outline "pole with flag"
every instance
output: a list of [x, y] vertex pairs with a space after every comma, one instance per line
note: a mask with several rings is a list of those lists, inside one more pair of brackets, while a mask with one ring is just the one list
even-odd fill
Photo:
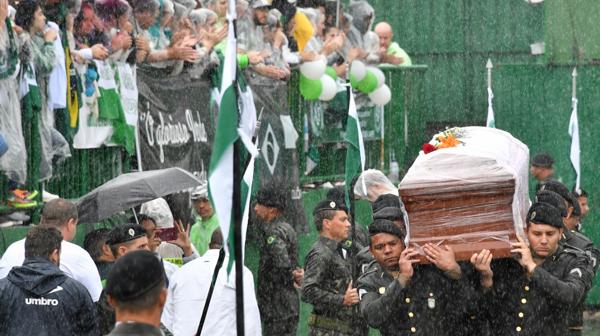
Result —
[[575, 190], [579, 192], [580, 190], [580, 149], [579, 132], [577, 111], [578, 101], [576, 93], [577, 77], [577, 71], [574, 67], [572, 74], [572, 110], [570, 118], [569, 127], [568, 132], [571, 138], [570, 154], [570, 158], [571, 162], [576, 174]]
[[486, 63], [487, 75], [487, 82], [488, 104], [488, 108], [486, 126], [491, 128], [495, 128], [495, 122], [492, 99], [493, 101], [492, 82], [492, 71], [493, 65], [490, 58]]
[[[345, 184], [346, 188], [345, 199], [350, 214], [351, 228], [351, 236], [353, 242], [356, 235], [355, 228], [355, 222], [354, 195], [354, 184], [356, 180], [356, 175], [364, 171], [365, 157], [364, 144], [359, 120], [353, 94], [352, 89], [348, 84], [349, 106], [345, 135], [344, 139], [347, 143], [347, 148], [345, 166]], [[349, 252], [350, 259], [352, 262], [352, 278], [355, 284], [357, 275], [353, 273], [356, 271], [354, 253], [354, 248], [351, 248]], [[364, 178], [362, 184], [364, 189]]]
[[[247, 134], [254, 131], [251, 126], [247, 125], [247, 120], [253, 120], [246, 116], [244, 107], [241, 118], [238, 111], [237, 63], [236, 54], [237, 48], [235, 27], [236, 23], [236, 5], [235, 0], [228, 0], [228, 33], [223, 64], [222, 81], [218, 97], [219, 107], [215, 137], [209, 170], [209, 193], [226, 243], [224, 247], [229, 259], [227, 270], [229, 274], [235, 262], [236, 314], [236, 325], [237, 335], [244, 336], [243, 263], [243, 245], [245, 229], [243, 229], [242, 212], [246, 212], [242, 205], [246, 208], [248, 204], [247, 199], [242, 203], [242, 186], [240, 156], [243, 144], [249, 147]], [[249, 197], [249, 193], [247, 189], [244, 196]]]

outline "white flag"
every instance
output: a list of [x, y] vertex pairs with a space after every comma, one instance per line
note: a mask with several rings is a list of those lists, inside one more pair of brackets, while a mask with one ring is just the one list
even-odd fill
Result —
[[572, 98], [572, 106], [573, 106], [569, 124], [569, 128], [568, 132], [571, 137], [570, 158], [571, 162], [576, 173], [576, 177], [575, 190], [580, 190], [580, 149], [579, 132], [577, 110], [577, 106], [578, 102], [577, 98]]

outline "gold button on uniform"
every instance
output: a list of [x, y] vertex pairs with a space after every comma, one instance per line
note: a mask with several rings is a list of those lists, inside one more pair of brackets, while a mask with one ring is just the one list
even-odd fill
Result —
[[415, 333], [416, 332], [416, 328], [415, 327], [411, 327], [411, 329], [410, 329], [412, 333]]
[[518, 315], [521, 319], [522, 318], [524, 317], [524, 313], [523, 312], [519, 312]]
[[523, 329], [519, 326], [517, 326], [516, 329], [517, 332], [521, 332], [522, 330]]
[[524, 288], [525, 291], [529, 291], [530, 290], [529, 286], [526, 285]]
[[522, 298], [521, 301], [522, 304], [526, 304], [527, 302], [526, 298]]
[[411, 302], [410, 298], [406, 298], [405, 301], [406, 303], [410, 303]]
[[414, 317], [414, 313], [413, 312], [409, 312], [408, 315], [410, 318]]

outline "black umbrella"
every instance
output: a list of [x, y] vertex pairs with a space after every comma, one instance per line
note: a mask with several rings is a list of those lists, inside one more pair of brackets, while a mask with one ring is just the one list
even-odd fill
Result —
[[119, 212], [133, 207], [156, 198], [198, 186], [202, 183], [194, 175], [180, 168], [166, 168], [168, 169], [155, 170], [123, 174], [107, 182], [85, 195], [76, 202], [79, 214], [79, 223], [95, 223], [110, 217]]

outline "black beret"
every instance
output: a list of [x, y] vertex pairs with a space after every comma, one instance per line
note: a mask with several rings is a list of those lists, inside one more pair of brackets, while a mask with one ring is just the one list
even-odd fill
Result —
[[567, 208], [565, 204], [565, 200], [557, 193], [549, 190], [542, 190], [537, 193], [535, 199], [535, 203], [544, 203], [549, 204], [553, 206], [559, 210], [561, 217], [567, 217]]
[[532, 166], [544, 168], [552, 168], [553, 162], [554, 164], [554, 159], [549, 154], [545, 153], [541, 153], [534, 156], [531, 163]]
[[284, 210], [285, 206], [285, 197], [282, 190], [282, 187], [268, 186], [263, 186], [257, 193], [255, 198], [257, 203], [269, 207], [276, 208], [280, 210]]
[[106, 293], [119, 302], [125, 302], [137, 299], [158, 286], [165, 283], [165, 275], [163, 267], [160, 261], [156, 255], [149, 251], [143, 250], [137, 250], [128, 253], [117, 259], [108, 275], [105, 289]]
[[400, 208], [401, 206], [399, 197], [393, 194], [382, 194], [372, 203], [372, 207], [373, 213], [374, 213], [386, 207], [393, 207]]
[[110, 245], [120, 244], [145, 236], [146, 234], [145, 230], [140, 225], [136, 224], [125, 224], [114, 227], [108, 235], [107, 244]]
[[328, 199], [334, 200], [337, 202], [344, 203], [345, 201], [346, 192], [343, 186], [336, 186], [328, 191], [326, 195], [327, 200]]
[[582, 213], [577, 198], [574, 194], [570, 192], [566, 186], [559, 182], [555, 180], [551, 180], [546, 182], [540, 187], [540, 191], [547, 190], [552, 191], [558, 194], [574, 208], [573, 215], [578, 216]]
[[373, 218], [374, 220], [381, 219], [391, 220], [392, 221], [397, 220], [404, 221], [403, 214], [401, 209], [396, 207], [386, 207], [379, 210], [373, 214]]
[[563, 223], [562, 218], [558, 209], [551, 205], [544, 203], [534, 203], [530, 208], [527, 215], [527, 219], [528, 223], [531, 222], [538, 224], [545, 224], [553, 226], [557, 228], [563, 228]]
[[369, 225], [369, 236], [373, 236], [380, 233], [385, 233], [393, 235], [399, 237], [400, 239], [404, 239], [404, 234], [400, 228], [391, 221], [386, 219], [375, 219], [371, 225]]
[[313, 211], [313, 215], [315, 215], [319, 212], [328, 210], [343, 211], [347, 212], [348, 211], [346, 205], [338, 200], [335, 200], [327, 199], [318, 203], [315, 207]]

